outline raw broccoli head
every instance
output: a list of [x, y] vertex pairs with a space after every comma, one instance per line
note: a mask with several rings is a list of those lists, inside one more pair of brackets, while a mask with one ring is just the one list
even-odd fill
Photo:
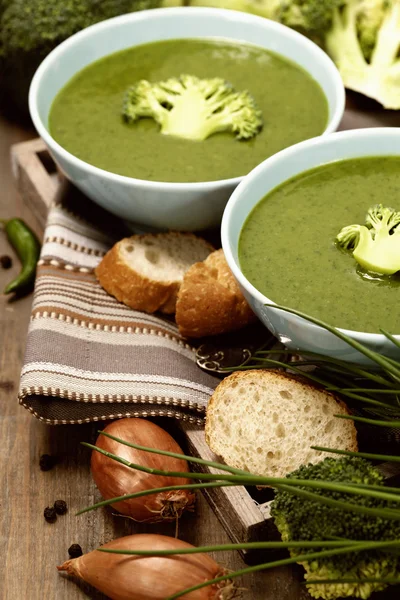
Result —
[[97, 22], [126, 13], [147, 8], [152, 8], [160, 4], [160, 0], [0, 0], [0, 71], [2, 75], [2, 90], [4, 98], [8, 97], [14, 107], [19, 107], [21, 112], [26, 113], [28, 92], [31, 79], [39, 64], [52, 49], [71, 35]]
[[326, 49], [338, 67], [346, 87], [373, 98], [382, 104], [385, 108], [394, 109], [400, 109], [400, 60], [398, 56], [400, 45], [400, 2], [396, 0], [346, 0], [343, 9], [335, 9], [332, 28], [327, 33], [325, 39]]
[[230, 84], [219, 78], [209, 79], [200, 79], [191, 75], [182, 75], [178, 78], [172, 78], [164, 82], [152, 83], [145, 80], [140, 81], [128, 90], [125, 97], [123, 109], [123, 117], [127, 123], [132, 123], [141, 118], [149, 117], [153, 119], [160, 125], [162, 134], [175, 136], [197, 141], [204, 140], [215, 132], [229, 131], [233, 132], [238, 140], [246, 140], [255, 136], [260, 130], [262, 126], [262, 116], [253, 99], [248, 92], [236, 92]]
[[[398, 539], [400, 535], [400, 522], [356, 513], [348, 512], [299, 497], [284, 491], [278, 491], [272, 506], [271, 513], [284, 541], [314, 541], [326, 539], [343, 538], [354, 540], [382, 541]], [[306, 571], [305, 578], [310, 580], [325, 579], [392, 577], [396, 575], [400, 566], [397, 555], [381, 551], [362, 551], [358, 553], [344, 554], [321, 559], [314, 559], [309, 563], [301, 563]], [[318, 464], [301, 467], [287, 477], [309, 480], [317, 480], [375, 485], [383, 485], [383, 477], [369, 462], [357, 457], [340, 459], [328, 458]], [[310, 584], [306, 587], [313, 597], [328, 600], [350, 596], [364, 599], [369, 598], [372, 592], [384, 589], [387, 584], [383, 583], [361, 583], [321, 584]], [[394, 507], [392, 503], [367, 497], [315, 489], [315, 493], [354, 504], [377, 508]], [[292, 556], [313, 552], [311, 550], [297, 548], [291, 551]]]
[[310, 35], [316, 35], [321, 36], [323, 32], [327, 30], [332, 24], [333, 11], [343, 3], [343, 0], [282, 0], [282, 6], [280, 18], [281, 22], [292, 28], [298, 29]]
[[[400, 0], [186, 0], [190, 5], [217, 6], [239, 10], [275, 20], [300, 31], [311, 38], [326, 49], [338, 67], [346, 87], [373, 98], [389, 109], [400, 109], [400, 61], [398, 57], [400, 46]], [[162, 0], [167, 4], [179, 0]]]
[[152, 8], [160, 3], [154, 0], [54, 0], [50, 2], [43, 0], [11, 0], [3, 12], [1, 23], [0, 46], [3, 54], [9, 55], [20, 50], [26, 51], [33, 50], [40, 53], [49, 52], [54, 46], [73, 34], [88, 26], [105, 19], [144, 8]]
[[[332, 22], [333, 9], [342, 4], [343, 0], [188, 0], [189, 6], [207, 6], [232, 9], [250, 13], [280, 22], [292, 28], [297, 29], [312, 36], [316, 34], [320, 35], [329, 28]], [[169, 5], [176, 4], [176, 0], [164, 0], [164, 5]]]
[[365, 226], [355, 224], [343, 228], [337, 236], [336, 241], [341, 248], [353, 250], [353, 256], [364, 270], [383, 275], [391, 275], [400, 270], [400, 226], [400, 213], [390, 208], [385, 208], [380, 204], [369, 209], [366, 217]]

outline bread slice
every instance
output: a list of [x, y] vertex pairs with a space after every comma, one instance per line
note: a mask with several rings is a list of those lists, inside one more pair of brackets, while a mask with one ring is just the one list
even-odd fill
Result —
[[334, 414], [349, 414], [346, 405], [332, 394], [282, 372], [263, 370], [250, 370], [243, 372], [235, 372], [220, 383], [216, 389], [208, 405], [205, 430], [207, 443], [216, 454], [222, 457], [228, 465], [260, 475], [282, 477], [295, 470], [304, 464], [315, 463], [329, 455], [309, 448], [313, 445], [357, 452], [357, 440], [356, 431], [353, 421], [335, 418]]
[[101, 285], [106, 291], [131, 308], [150, 313], [159, 311], [169, 314], [175, 313], [176, 297], [184, 275], [191, 265], [206, 258], [214, 249], [208, 242], [190, 233], [169, 232], [165, 233], [137, 235], [119, 241], [104, 257], [95, 270], [96, 275]]
[[182, 336], [192, 338], [196, 338], [221, 334], [240, 329], [252, 322], [256, 321], [256, 317], [242, 294], [238, 285], [227, 263], [222, 250], [217, 250], [208, 256], [204, 262], [194, 264], [186, 273], [179, 291], [176, 308], [176, 321]]

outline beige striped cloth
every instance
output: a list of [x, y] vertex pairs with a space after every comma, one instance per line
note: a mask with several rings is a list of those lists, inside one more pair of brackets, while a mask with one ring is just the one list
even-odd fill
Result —
[[126, 233], [118, 221], [75, 192], [64, 201], [52, 207], [49, 214], [37, 275], [24, 364], [22, 371], [19, 394], [19, 402], [36, 417], [47, 424], [71, 424], [133, 416], [166, 416], [201, 424], [204, 418], [207, 402], [219, 380], [204, 372], [196, 365], [195, 350], [180, 337], [175, 323], [170, 320], [132, 310], [108, 295], [95, 280], [94, 269], [110, 246]]

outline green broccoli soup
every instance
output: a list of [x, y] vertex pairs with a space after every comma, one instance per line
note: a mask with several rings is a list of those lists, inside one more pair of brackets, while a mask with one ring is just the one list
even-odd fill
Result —
[[378, 332], [381, 327], [395, 334], [400, 333], [400, 157], [368, 157], [334, 162], [303, 173], [287, 181], [273, 190], [254, 207], [242, 229], [239, 242], [239, 260], [243, 273], [256, 288], [272, 301], [304, 312], [338, 327], [365, 332]]
[[223, 179], [245, 175], [260, 162], [280, 150], [302, 140], [319, 135], [324, 131], [328, 118], [328, 106], [326, 98], [318, 83], [304, 70], [288, 60], [257, 46], [210, 38], [169, 40], [133, 47], [110, 55], [89, 65], [74, 76], [57, 95], [52, 105], [49, 117], [49, 132], [61, 146], [82, 160], [113, 173], [147, 180], [173, 182], [196, 182]]

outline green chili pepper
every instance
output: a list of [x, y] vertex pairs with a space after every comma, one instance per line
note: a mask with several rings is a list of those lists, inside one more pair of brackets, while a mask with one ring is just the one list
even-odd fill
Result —
[[36, 268], [40, 253], [40, 244], [36, 236], [33, 232], [21, 219], [14, 218], [9, 220], [0, 220], [4, 227], [8, 240], [20, 259], [22, 266], [21, 270], [18, 276], [6, 286], [4, 293], [8, 294], [13, 292], [26, 291], [32, 287], [35, 279]]

